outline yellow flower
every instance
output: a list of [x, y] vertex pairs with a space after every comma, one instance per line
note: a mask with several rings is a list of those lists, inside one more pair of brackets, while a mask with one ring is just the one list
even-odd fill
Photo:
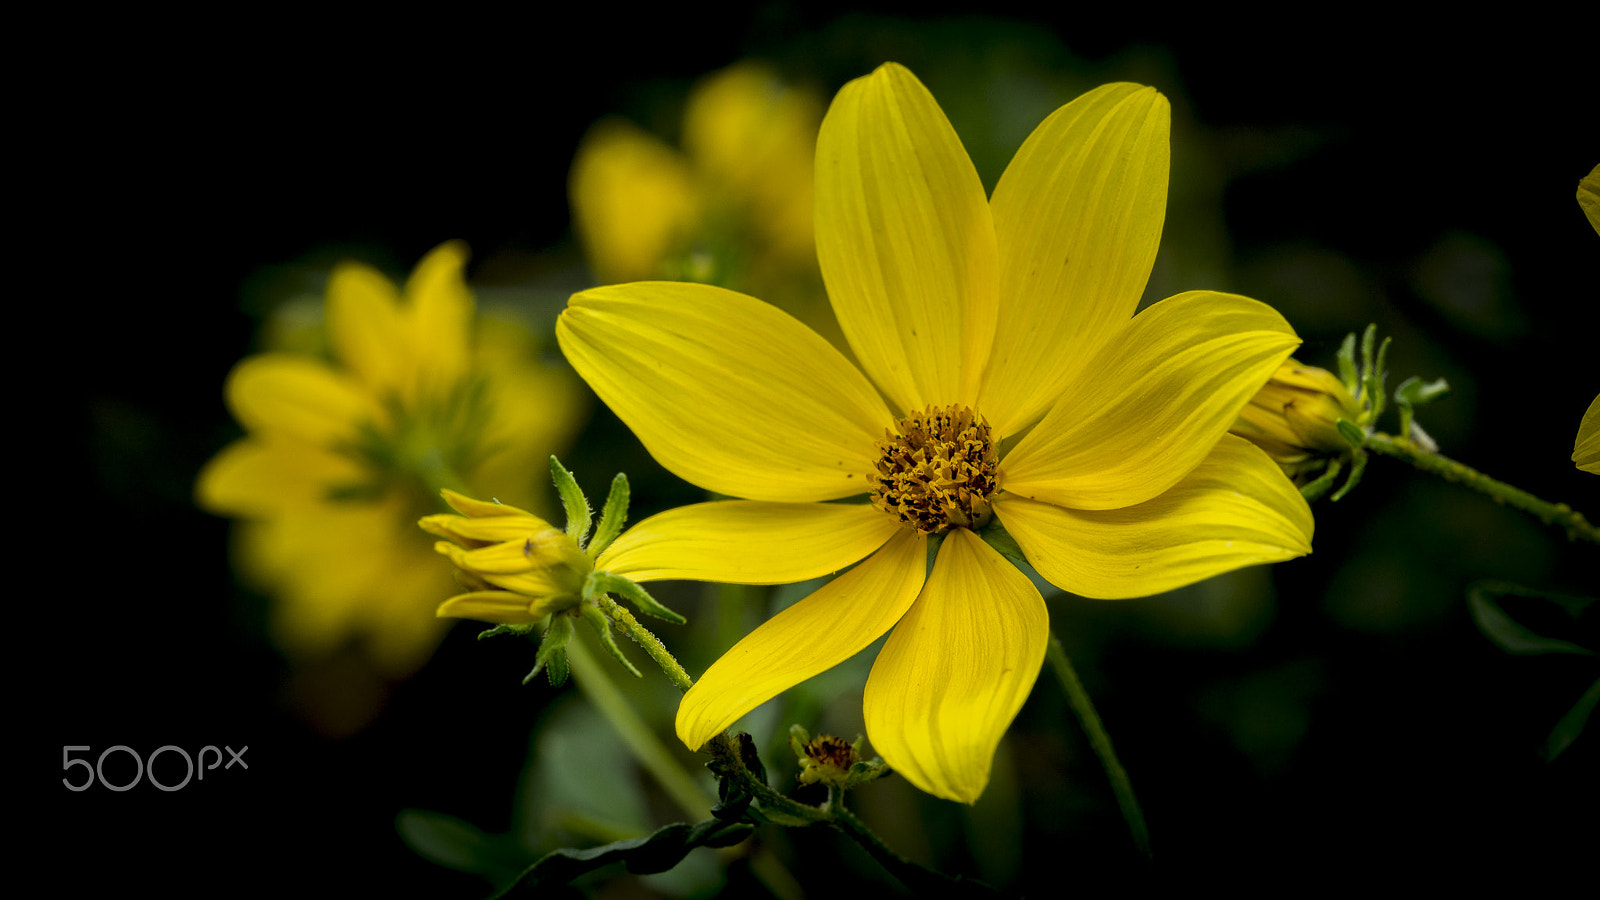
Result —
[[755, 291], [816, 327], [836, 333], [820, 294], [812, 227], [812, 172], [816, 134], [823, 110], [820, 97], [784, 83], [768, 66], [745, 61], [702, 79], [690, 93], [683, 123], [682, 152], [622, 119], [606, 119], [594, 126], [579, 146], [571, 171], [569, 189], [574, 226], [597, 279], [604, 284], [660, 277], [698, 281]]
[[1349, 454], [1352, 448], [1335, 425], [1340, 418], [1356, 423], [1362, 420], [1362, 409], [1337, 376], [1328, 371], [1289, 359], [1282, 364], [1267, 383], [1241, 410], [1232, 432], [1251, 441], [1269, 454], [1293, 477], [1316, 465], [1322, 458]]
[[854, 567], [755, 630], [719, 659], [685, 696], [676, 719], [679, 738], [694, 748], [775, 694], [851, 657], [892, 629], [865, 687], [866, 736], [888, 764], [925, 792], [970, 803], [983, 791], [998, 742], [1030, 691], [1043, 662], [1049, 631], [1047, 609], [1034, 584], [977, 532], [997, 517], [1041, 576], [1068, 592], [1116, 599], [1166, 591], [1237, 567], [1307, 554], [1313, 521], [1305, 502], [1265, 452], [1226, 432], [1242, 408], [1300, 341], [1277, 313], [1252, 299], [1210, 292], [1182, 293], [1133, 316], [1157, 251], [1169, 169], [1170, 107], [1155, 89], [1117, 83], [1092, 91], [1048, 117], [1021, 148], [989, 200], [943, 111], [912, 73], [892, 63], [842, 89], [824, 120], [817, 147], [817, 252], [834, 308], [864, 373], [794, 319], [753, 298], [702, 284], [647, 283], [598, 288], [574, 296], [557, 324], [558, 341], [576, 369], [667, 469], [708, 490], [741, 498], [682, 507], [641, 522], [612, 546], [611, 557], [653, 577], [764, 584], [795, 582]]
[[237, 518], [236, 559], [241, 575], [272, 596], [271, 627], [275, 642], [298, 661], [327, 659], [353, 642], [372, 669], [388, 679], [407, 676], [430, 656], [444, 630], [433, 609], [454, 584], [414, 522], [438, 507], [439, 487], [452, 484], [531, 502], [538, 494], [527, 463], [547, 455], [570, 436], [583, 412], [578, 385], [568, 374], [536, 363], [532, 335], [518, 327], [478, 318], [462, 273], [467, 251], [461, 243], [446, 243], [422, 259], [401, 293], [378, 271], [352, 262], [335, 268], [327, 288], [325, 324], [332, 359], [274, 351], [243, 359], [228, 376], [225, 399], [247, 435], [221, 451], [199, 474], [196, 502], [209, 511]]
[[1581, 420], [1575, 443], [1572, 459], [1579, 469], [1588, 472], [1600, 474], [1600, 394], [1594, 399]]

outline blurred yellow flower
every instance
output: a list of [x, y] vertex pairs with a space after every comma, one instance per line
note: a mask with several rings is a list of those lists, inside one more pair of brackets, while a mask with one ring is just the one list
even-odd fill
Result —
[[1587, 175], [1581, 179], [1577, 194], [1577, 200], [1586, 217], [1596, 232], [1600, 234], [1600, 165], [1598, 165]]
[[997, 744], [1029, 693], [1043, 662], [1049, 631], [1047, 609], [1035, 585], [979, 535], [997, 517], [1041, 576], [1067, 591], [1106, 599], [1150, 595], [1246, 565], [1285, 560], [1309, 552], [1313, 521], [1305, 501], [1264, 452], [1225, 431], [1300, 340], [1277, 312], [1251, 299], [1204, 291], [1175, 296], [1134, 316], [1158, 249], [1168, 181], [1170, 110], [1154, 89], [1119, 83], [1092, 91], [1050, 116], [1021, 147], [990, 199], [940, 106], [910, 71], [891, 63], [843, 88], [824, 119], [817, 148], [817, 245], [829, 295], [861, 368], [792, 318], [754, 298], [712, 286], [655, 282], [598, 288], [575, 295], [557, 325], [558, 341], [578, 372], [666, 468], [704, 489], [736, 497], [665, 512], [632, 528], [610, 552], [642, 577], [764, 584], [796, 582], [855, 567], [753, 631], [716, 662], [684, 697], [676, 722], [679, 738], [696, 748], [765, 700], [853, 656], [892, 629], [864, 690], [867, 737], [889, 765], [924, 791], [970, 804], [983, 792]]
[[1590, 405], [1582, 418], [1575, 442], [1572, 459], [1579, 469], [1588, 472], [1600, 474], [1600, 394]]
[[419, 263], [401, 293], [385, 276], [360, 263], [341, 263], [329, 277], [324, 316], [330, 359], [290, 352], [267, 352], [242, 359], [226, 379], [225, 400], [246, 434], [214, 457], [198, 475], [196, 502], [211, 512], [237, 518], [235, 560], [240, 576], [272, 597], [271, 636], [293, 661], [311, 664], [353, 649], [382, 678], [404, 678], [428, 659], [445, 629], [433, 610], [454, 584], [414, 522], [438, 508], [441, 487], [471, 489], [528, 503], [541, 499], [538, 462], [571, 438], [584, 412], [579, 386], [567, 371], [539, 364], [533, 335], [516, 325], [479, 318], [462, 273], [468, 250], [454, 241], [435, 249]]
[[821, 294], [812, 229], [814, 147], [823, 106], [818, 95], [786, 84], [767, 65], [745, 61], [704, 78], [691, 91], [684, 116], [681, 151], [625, 120], [613, 118], [596, 123], [579, 146], [570, 175], [569, 190], [574, 225], [596, 278], [602, 283], [664, 278], [712, 283], [756, 293], [816, 326], [830, 328], [830, 315]]

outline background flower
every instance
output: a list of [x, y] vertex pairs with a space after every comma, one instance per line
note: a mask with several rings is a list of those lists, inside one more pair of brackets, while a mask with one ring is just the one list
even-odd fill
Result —
[[[384, 680], [407, 677], [429, 657], [448, 624], [432, 614], [454, 583], [414, 521], [440, 508], [439, 488], [473, 486], [526, 504], [543, 498], [532, 462], [569, 441], [583, 408], [569, 373], [537, 362], [531, 334], [507, 322], [480, 319], [463, 278], [466, 246], [450, 242], [423, 258], [400, 294], [382, 274], [360, 263], [341, 263], [328, 280], [325, 327], [331, 359], [274, 351], [245, 358], [231, 372], [225, 389], [229, 407], [247, 434], [221, 451], [200, 473], [195, 492], [201, 507], [236, 518], [235, 557], [242, 576], [274, 598], [271, 621], [273, 639], [292, 659], [312, 672], [341, 654], [354, 653]], [[348, 666], [324, 677], [313, 674], [302, 699], [325, 726], [337, 731], [358, 727], [370, 705], [326, 702], [362, 688]]]

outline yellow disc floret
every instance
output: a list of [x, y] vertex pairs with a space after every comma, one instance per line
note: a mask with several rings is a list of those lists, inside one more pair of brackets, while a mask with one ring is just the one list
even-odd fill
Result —
[[888, 433], [877, 445], [881, 455], [870, 477], [872, 504], [926, 535], [942, 533], [953, 527], [980, 528], [991, 518], [990, 499], [997, 487], [997, 457], [987, 421], [966, 406], [931, 407], [895, 422], [897, 433]]

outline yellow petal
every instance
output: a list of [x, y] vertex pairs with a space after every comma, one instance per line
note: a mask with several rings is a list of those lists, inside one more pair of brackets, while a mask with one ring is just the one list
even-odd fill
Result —
[[465, 516], [476, 518], [507, 517], [515, 516], [524, 517], [533, 522], [543, 521], [522, 509], [495, 501], [481, 501], [448, 489], [443, 489], [441, 495], [449, 506]]
[[1076, 509], [1113, 509], [1141, 503], [1169, 489], [1204, 459], [1218, 438], [1235, 423], [1238, 413], [1300, 342], [1276, 310], [1251, 299], [1212, 292], [1190, 292], [1165, 300], [1143, 311], [1118, 333], [1067, 388], [1061, 400], [1002, 463], [1004, 489], [1018, 495]]
[[207, 463], [196, 480], [196, 503], [212, 513], [253, 518], [311, 509], [328, 502], [330, 490], [339, 486], [357, 484], [367, 473], [348, 456], [297, 440], [274, 437], [249, 437], [229, 445]]
[[662, 261], [684, 241], [699, 217], [698, 202], [688, 163], [676, 150], [625, 121], [612, 119], [597, 123], [579, 144], [569, 179], [569, 194], [575, 230], [583, 244], [596, 277], [604, 283], [659, 277]]
[[1038, 126], [1018, 152], [995, 188], [992, 205], [1000, 262], [1001, 313], [980, 407], [1000, 434], [1008, 435], [1041, 417], [1075, 373], [1134, 313], [1152, 269], [1162, 229], [1168, 188], [1170, 106], [1154, 88], [1122, 83], [1102, 86], [1059, 109]]
[[560, 598], [551, 597], [533, 598], [505, 591], [483, 591], [463, 594], [452, 597], [440, 604], [436, 613], [438, 617], [466, 618], [502, 624], [526, 624], [536, 622], [561, 605]]
[[468, 542], [487, 542], [492, 543], [525, 540], [551, 528], [547, 523], [529, 516], [516, 515], [482, 518], [471, 518], [454, 515], [443, 514], [424, 517], [418, 523], [422, 530], [455, 540], [469, 546]]
[[388, 278], [365, 264], [344, 261], [335, 268], [329, 280], [325, 304], [328, 341], [334, 356], [375, 396], [401, 395], [411, 362], [411, 341], [400, 310], [400, 295]]
[[909, 530], [901, 530], [881, 549], [858, 566], [783, 611], [748, 635], [716, 661], [683, 698], [676, 719], [676, 734], [690, 749], [697, 749], [750, 710], [788, 688], [846, 660], [887, 632], [909, 607], [923, 585], [927, 538]]
[[993, 509], [1039, 574], [1060, 588], [1087, 597], [1114, 599], [1144, 596], [1178, 588], [1236, 568], [1290, 559], [1310, 553], [1314, 521], [1306, 501], [1265, 453], [1241, 438], [1225, 434], [1207, 459], [1170, 491], [1139, 505], [1117, 510], [1078, 511], [1007, 495], [996, 496]]
[[1581, 421], [1574, 447], [1572, 459], [1579, 469], [1588, 472], [1600, 474], [1600, 394], [1590, 404]]
[[785, 504], [750, 501], [719, 501], [678, 508], [653, 516], [630, 528], [601, 554], [596, 567], [638, 581], [677, 579], [746, 584], [783, 584], [803, 581], [837, 572], [877, 550], [902, 527], [893, 518], [867, 504]]
[[986, 785], [997, 744], [1029, 694], [1044, 659], [1049, 634], [1048, 609], [1031, 581], [969, 530], [949, 531], [922, 594], [895, 628], [874, 665], [865, 689], [864, 712], [868, 738], [889, 766], [919, 788], [937, 796], [968, 803], [976, 801]]
[[973, 402], [994, 331], [997, 306], [997, 266], [994, 230], [982, 183], [949, 122], [927, 89], [905, 68], [891, 63], [844, 86], [825, 117], [818, 139], [816, 167], [816, 239], [819, 261], [838, 321], [863, 368], [902, 411], [919, 410], [933, 403]]
[[706, 285], [650, 282], [595, 289], [574, 295], [556, 325], [559, 342], [570, 363], [663, 466], [694, 485], [726, 495], [779, 502], [819, 501], [866, 493], [864, 477], [876, 460], [875, 441], [881, 440], [892, 417], [869, 383], [834, 347], [785, 313], [754, 298]]
[[414, 354], [412, 396], [441, 396], [455, 387], [467, 372], [475, 302], [464, 280], [463, 272], [468, 256], [466, 244], [452, 240], [434, 249], [418, 263], [406, 285], [405, 294], [409, 302], [407, 324], [410, 331], [406, 339]]
[[362, 422], [382, 422], [386, 416], [377, 401], [350, 378], [315, 359], [290, 354], [270, 353], [247, 357], [233, 368], [224, 387], [227, 403], [238, 421], [250, 432], [276, 432], [324, 447], [349, 445], [355, 441]]

